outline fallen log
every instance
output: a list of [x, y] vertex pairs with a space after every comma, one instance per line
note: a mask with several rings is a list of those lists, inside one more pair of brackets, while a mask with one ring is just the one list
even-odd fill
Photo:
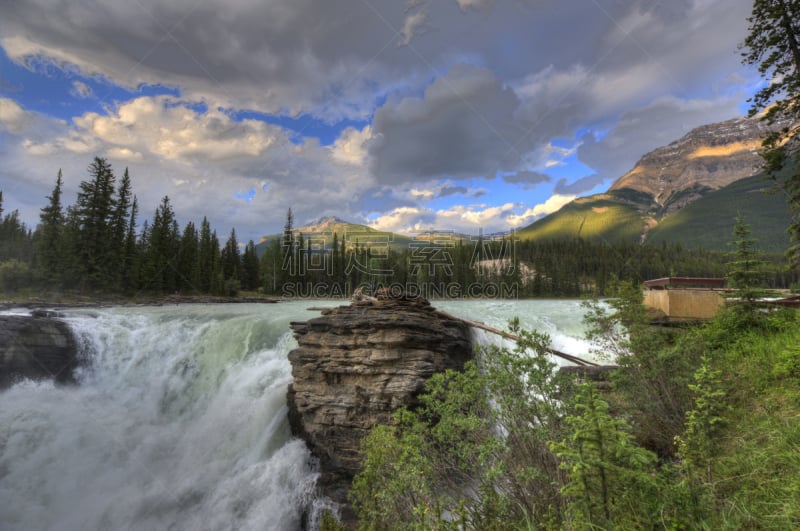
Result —
[[[438, 313], [450, 318], [462, 321], [470, 326], [481, 329], [508, 339], [516, 341], [520, 341], [520, 337], [510, 333], [490, 326], [483, 323], [455, 316], [439, 310]], [[550, 354], [581, 366], [594, 367], [599, 367], [600, 364], [583, 359], [579, 357], [550, 348], [545, 349]]]

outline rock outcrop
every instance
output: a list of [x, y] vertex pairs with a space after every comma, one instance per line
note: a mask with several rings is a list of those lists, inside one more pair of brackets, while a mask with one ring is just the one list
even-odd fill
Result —
[[392, 413], [402, 406], [413, 406], [427, 379], [435, 373], [450, 368], [459, 369], [474, 354], [470, 329], [464, 322], [439, 313], [422, 298], [379, 296], [378, 300], [355, 302], [351, 305], [323, 310], [320, 317], [291, 325], [299, 346], [289, 354], [293, 377], [288, 393], [289, 419], [294, 434], [305, 440], [314, 455], [320, 459], [321, 477], [319, 484], [324, 494], [344, 506], [343, 517], [348, 520], [346, 497], [348, 487], [361, 462], [360, 441], [374, 425], [390, 421]]
[[59, 383], [67, 383], [73, 381], [73, 372], [78, 362], [75, 340], [67, 324], [60, 320], [41, 313], [40, 316], [0, 316], [0, 389], [3, 389], [22, 379], [53, 379]]

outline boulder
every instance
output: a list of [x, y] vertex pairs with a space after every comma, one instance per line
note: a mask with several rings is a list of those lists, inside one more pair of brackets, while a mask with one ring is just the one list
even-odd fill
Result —
[[68, 383], [74, 381], [73, 371], [77, 365], [77, 347], [73, 336], [67, 324], [61, 320], [49, 317], [18, 316], [0, 316], [0, 389], [4, 389], [22, 379], [52, 379], [59, 383]]

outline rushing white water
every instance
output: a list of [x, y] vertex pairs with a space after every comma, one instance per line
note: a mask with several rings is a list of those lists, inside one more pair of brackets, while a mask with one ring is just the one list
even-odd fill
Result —
[[[292, 376], [286, 354], [295, 345], [288, 322], [317, 316], [305, 308], [338, 303], [301, 301], [271, 305], [197, 305], [69, 311], [66, 318], [80, 342], [85, 359], [76, 386], [55, 386], [49, 382], [22, 382], [0, 393], [0, 530], [199, 529], [297, 529], [313, 493], [317, 475], [310, 455], [303, 442], [291, 437], [286, 419], [286, 388]], [[576, 301], [473, 301], [435, 303], [449, 312], [500, 327], [517, 314], [524, 325], [551, 333], [554, 347], [574, 354], [585, 354], [589, 346], [581, 340], [580, 307]]]

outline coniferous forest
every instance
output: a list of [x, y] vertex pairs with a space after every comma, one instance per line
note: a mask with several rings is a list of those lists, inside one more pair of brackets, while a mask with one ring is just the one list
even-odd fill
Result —
[[[5, 214], [0, 190], [0, 287], [5, 293], [30, 292], [88, 295], [155, 296], [171, 294], [233, 296], [245, 291], [273, 296], [317, 298], [331, 297], [348, 298], [359, 287], [368, 293], [380, 287], [395, 287], [431, 298], [487, 298], [604, 296], [616, 281], [640, 281], [667, 276], [724, 277], [729, 254], [666, 244], [656, 245], [576, 240], [518, 241], [512, 237], [418, 241], [403, 249], [366, 243], [335, 233], [327, 246], [296, 231], [290, 207], [282, 236], [266, 243], [260, 253], [252, 240], [241, 246], [234, 228], [222, 240], [207, 218], [180, 226], [169, 198], [165, 196], [147, 218], [148, 207], [139, 206], [127, 167], [119, 177], [106, 159], [97, 157], [90, 163], [74, 204], [66, 205], [63, 198], [64, 177], [59, 170], [52, 190], [40, 212], [40, 223], [33, 229], [21, 222], [17, 210]], [[786, 288], [797, 282], [797, 273], [786, 270], [783, 256], [764, 256], [763, 285], [772, 288]]]

